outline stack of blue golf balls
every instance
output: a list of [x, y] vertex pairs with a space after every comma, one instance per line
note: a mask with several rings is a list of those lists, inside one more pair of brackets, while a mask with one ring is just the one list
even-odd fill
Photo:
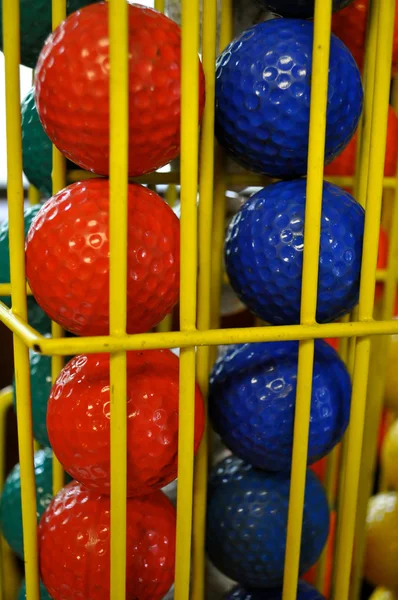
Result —
[[[276, 181], [251, 196], [230, 222], [225, 245], [225, 264], [230, 283], [240, 300], [259, 318], [271, 325], [300, 324], [304, 229], [312, 226], [305, 219], [313, 35], [314, 23], [300, 18], [276, 18], [251, 27], [227, 46], [217, 60], [215, 129], [218, 142], [234, 160], [251, 171], [268, 175]], [[297, 381], [298, 341], [232, 345], [222, 349], [211, 373], [209, 392], [209, 414], [212, 426], [233, 454], [214, 467], [209, 480], [207, 522], [207, 550], [209, 558], [220, 571], [239, 584], [224, 598], [253, 600], [282, 598]], [[351, 311], [358, 301], [364, 224], [364, 211], [351, 195], [334, 185], [324, 182], [323, 187], [316, 321], [320, 323], [332, 322]], [[315, 340], [307, 466], [323, 458], [339, 443], [348, 425], [350, 413], [351, 383], [346, 367], [334, 349], [322, 340]], [[359, 70], [347, 48], [333, 34], [331, 38], [326, 124], [325, 163], [329, 162], [344, 149], [355, 133], [362, 110], [363, 92]], [[327, 540], [329, 528], [329, 508], [323, 487], [312, 471], [307, 469], [299, 572], [300, 576], [317, 562]], [[300, 580], [296, 597], [303, 600], [319, 600], [323, 596]], [[312, 3], [289, 2], [289, 6], [308, 6]]]

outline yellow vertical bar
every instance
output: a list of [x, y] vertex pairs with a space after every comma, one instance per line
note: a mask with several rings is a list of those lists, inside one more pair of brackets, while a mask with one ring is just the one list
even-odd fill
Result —
[[222, 51], [230, 42], [233, 38], [233, 0], [221, 0], [221, 14], [220, 33], [219, 50]]
[[40, 191], [32, 185], [29, 185], [28, 192], [28, 196], [29, 202], [32, 206], [33, 205], [39, 204], [40, 200]]
[[[127, 286], [128, 202], [127, 182], [128, 178], [128, 4], [123, 0], [109, 0], [110, 74], [110, 219], [109, 225], [110, 235], [110, 335], [123, 336], [126, 332]], [[111, 354], [110, 361], [111, 436], [111, 600], [125, 600], [126, 594], [125, 580], [126, 576], [126, 507], [127, 485], [127, 424], [126, 401], [127, 376], [126, 369], [126, 352], [120, 351]]]
[[[173, 313], [166, 315], [166, 317], [160, 322], [156, 328], [157, 332], [166, 332], [172, 330], [173, 317]], [[166, 196], [166, 201], [170, 207], [174, 207], [177, 200], [177, 190], [176, 185], [172, 184], [167, 187]]]
[[[164, 332], [171, 331], [172, 327], [172, 314], [169, 314], [160, 322], [156, 328], [157, 332]], [[176, 185], [169, 185], [167, 189], [166, 195], [166, 199], [169, 205], [173, 206], [175, 202], [176, 192]], [[155, 0], [154, 6], [157, 11], [164, 13], [165, 11], [165, 0]]]
[[[40, 200], [40, 192], [37, 188], [30, 184], [28, 188], [28, 196], [29, 202], [32, 206], [33, 205], [39, 204]], [[34, 71], [32, 71], [32, 84], [34, 84]]]
[[[65, 178], [66, 166], [66, 160], [59, 150], [53, 144], [52, 151], [53, 157], [52, 180], [52, 190], [54, 194], [64, 188], [66, 184]], [[52, 0], [52, 30], [56, 29], [61, 22], [66, 18], [66, 0]], [[53, 495], [57, 494], [64, 484], [64, 472], [62, 466], [54, 453], [53, 458]], [[51, 360], [52, 381], [54, 382], [64, 365], [64, 358], [61, 356], [53, 356]], [[58, 338], [63, 337], [63, 330], [61, 326], [52, 321], [52, 336]]]
[[[214, 155], [215, 73], [217, 4], [216, 0], [204, 0], [203, 7], [203, 65], [206, 83], [206, 103], [203, 116], [200, 155], [200, 173], [199, 232], [198, 326], [200, 330], [210, 329], [211, 309], [210, 295], [211, 285], [212, 247], [212, 217], [214, 182]], [[192, 600], [205, 600], [205, 528], [208, 456], [208, 440], [206, 428], [196, 461], [194, 484], [193, 563]], [[207, 399], [209, 370], [210, 350], [208, 346], [197, 348], [197, 373], [198, 381], [205, 399]]]
[[[339, 444], [332, 450], [327, 459], [325, 483], [324, 485], [330, 510], [334, 510], [336, 501], [336, 496], [338, 476], [338, 470], [341, 452], [341, 448]], [[329, 550], [329, 540], [324, 549], [321, 556], [316, 573], [316, 579], [315, 583], [318, 590], [324, 593], [326, 572]]]
[[[372, 320], [378, 245], [387, 126], [388, 106], [390, 87], [391, 62], [395, 7], [395, 0], [375, 0], [375, 12], [372, 18], [378, 18], [373, 107], [371, 118], [371, 128], [368, 181], [363, 252], [360, 288], [359, 321], [367, 321]], [[354, 534], [358, 497], [358, 491], [366, 406], [366, 397], [369, 368], [371, 344], [370, 335], [358, 340], [354, 368], [350, 424], [348, 439], [346, 474], [346, 484], [342, 493], [341, 533], [337, 539], [336, 566], [336, 582], [334, 593], [335, 600], [347, 600], [349, 592]]]
[[[370, 369], [364, 437], [358, 499], [358, 510], [355, 534], [355, 548], [351, 598], [355, 599], [359, 597], [360, 591], [365, 545], [365, 528], [368, 500], [372, 492], [373, 480], [377, 457], [378, 434], [382, 415], [387, 362], [387, 356], [389, 341], [389, 336], [378, 336], [372, 340], [372, 357]], [[390, 230], [389, 248], [386, 283], [385, 283], [380, 316], [382, 320], [388, 320], [392, 318], [397, 287], [398, 257], [398, 178], [397, 176]]]
[[[3, 0], [3, 37], [5, 61], [6, 121], [7, 143], [7, 174], [10, 259], [10, 267], [12, 298], [12, 312], [27, 322], [27, 309], [24, 240], [24, 195], [22, 173], [22, 147], [19, 68], [20, 56], [20, 5], [13, 0]], [[15, 334], [13, 340], [14, 348], [18, 438], [21, 479], [22, 516], [24, 536], [24, 553], [27, 593], [30, 600], [39, 600], [39, 586], [36, 505], [36, 491], [34, 471], [29, 359], [28, 349]]]
[[[180, 327], [182, 331], [194, 331], [196, 322], [197, 248], [197, 205], [198, 155], [199, 132], [198, 127], [199, 110], [198, 103], [199, 94], [198, 63], [199, 41], [199, 0], [182, 0], [182, 62], [181, 85], [181, 246], [180, 305]], [[193, 493], [193, 461], [195, 374], [195, 347], [187, 347], [180, 352], [178, 466], [177, 519], [176, 548], [175, 600], [185, 600], [189, 599]]]
[[225, 160], [222, 148], [217, 144], [216, 151], [216, 168], [217, 176], [215, 186], [215, 193], [213, 223], [213, 259], [211, 268], [212, 276], [211, 305], [211, 322], [212, 328], [217, 328], [220, 324], [220, 309], [221, 293], [224, 269], [223, 254], [225, 235], [226, 201], [226, 188], [225, 165]]
[[366, 45], [363, 83], [366, 90], [371, 90], [371, 93], [365, 94], [364, 101], [363, 114], [362, 114], [357, 148], [356, 165], [354, 187], [354, 197], [359, 201], [362, 206], [365, 206], [369, 167], [370, 136], [371, 134], [371, 119], [373, 103], [373, 94], [375, 70], [377, 34], [377, 7], [375, 2], [369, 2], [369, 9], [366, 36]]
[[[313, 48], [308, 162], [305, 219], [305, 224], [311, 223], [311, 227], [305, 227], [305, 239], [303, 261], [301, 308], [301, 324], [315, 324], [317, 297], [318, 269], [322, 203], [325, 136], [330, 44], [330, 34], [332, 7], [332, 1], [316, 0], [315, 8]], [[314, 339], [299, 342], [298, 370], [291, 480], [289, 503], [283, 595], [283, 600], [296, 600], [303, 513], [310, 413], [312, 390], [312, 381], [314, 350]]]
[[[224, 270], [223, 254], [225, 235], [226, 203], [226, 163], [224, 151], [217, 143], [215, 160], [217, 176], [215, 187], [215, 192], [213, 222], [213, 258], [211, 274], [212, 281], [211, 292], [211, 328], [218, 328], [220, 325], [220, 311], [222, 282]], [[221, 15], [219, 45], [219, 51], [227, 46], [233, 38], [233, 9], [232, 0], [221, 0]], [[210, 351], [210, 364], [214, 361], [217, 350], [214, 346]]]
[[160, 12], [164, 13], [165, 9], [165, 0], [155, 0], [155, 9], [159, 11]]
[[[0, 600], [10, 600], [16, 597], [20, 583], [19, 582], [20, 578], [15, 555], [2, 536], [0, 536]], [[0, 491], [2, 490], [5, 479], [6, 457], [6, 448], [7, 440], [6, 423], [8, 411], [12, 406], [12, 399], [13, 395], [11, 387], [0, 391], [0, 447], [2, 452], [0, 462]]]

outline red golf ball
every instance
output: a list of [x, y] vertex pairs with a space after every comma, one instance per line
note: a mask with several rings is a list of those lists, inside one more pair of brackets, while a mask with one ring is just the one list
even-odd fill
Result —
[[[89, 490], [77, 482], [72, 482], [60, 491], [48, 506], [41, 519], [38, 532], [39, 544], [40, 576], [53, 600], [77, 599], [82, 600], [107, 600], [110, 596], [110, 498]], [[126, 600], [161, 600], [172, 585], [174, 578], [174, 565], [176, 516], [174, 506], [160, 490], [144, 498], [128, 499], [127, 503], [126, 570]]]
[[[342, 153], [335, 158], [332, 162], [325, 166], [324, 172], [326, 176], [337, 176], [352, 177], [355, 173], [355, 168], [357, 145], [358, 132], [357, 131], [348, 145]], [[386, 147], [385, 164], [384, 175], [387, 177], [394, 177], [396, 171], [398, 155], [398, 119], [394, 110], [390, 105], [388, 115], [388, 123]]]
[[[141, 496], [165, 486], [177, 477], [178, 426], [179, 404], [179, 358], [169, 350], [130, 351], [127, 355], [127, 432], [128, 496]], [[109, 355], [105, 354], [78, 355], [63, 368], [50, 393], [47, 411], [47, 425], [50, 442], [54, 452], [66, 470], [73, 478], [103, 494], [110, 494], [110, 402]], [[203, 399], [198, 385], [196, 385], [195, 398], [195, 427], [194, 452], [198, 449], [203, 434], [205, 415]]]
[[[335, 13], [332, 18], [332, 30], [343, 42], [350, 50], [359, 68], [362, 70], [364, 62], [366, 35], [366, 25], [367, 21], [369, 4], [368, 0], [354, 0], [345, 8]], [[393, 48], [392, 67], [392, 72], [395, 73], [398, 68], [398, 29], [396, 20], [395, 24]], [[395, 6], [398, 12], [398, 0]]]
[[[99, 174], [109, 174], [109, 59], [108, 10], [107, 2], [88, 6], [70, 15], [49, 37], [40, 55], [35, 72], [35, 96], [38, 112], [44, 128], [50, 139], [66, 157], [83, 168]], [[180, 151], [180, 89], [181, 67], [181, 30], [175, 22], [155, 10], [135, 4], [128, 4], [129, 56], [129, 176], [135, 176], [154, 171], [178, 156]], [[205, 96], [205, 85], [202, 65], [198, 58], [200, 88], [199, 99], [200, 117], [204, 108]]]
[[[109, 335], [109, 182], [104, 179], [93, 179], [71, 185], [54, 196], [45, 203], [32, 222], [26, 241], [26, 267], [27, 277], [36, 301], [51, 318], [69, 331], [78, 335]], [[179, 220], [167, 203], [155, 193], [140, 185], [130, 184], [128, 188], [128, 230], [127, 333], [146, 332], [161, 321], [172, 309], [179, 297]]]

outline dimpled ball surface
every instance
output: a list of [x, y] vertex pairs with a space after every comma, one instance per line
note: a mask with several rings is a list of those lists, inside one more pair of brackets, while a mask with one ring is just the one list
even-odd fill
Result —
[[[40, 580], [40, 600], [52, 600], [52, 599], [49, 595], [43, 583]], [[26, 582], [24, 581], [22, 585], [18, 596], [18, 600], [26, 600]]]
[[[177, 477], [179, 364], [179, 358], [169, 350], [147, 350], [127, 353], [127, 405], [128, 425], [127, 434], [128, 464], [128, 495], [133, 496], [144, 495], [165, 486]], [[105, 354], [79, 355], [70, 361], [61, 372], [52, 389], [48, 403], [47, 420], [48, 433], [52, 448], [65, 469], [77, 480], [100, 493], [110, 494], [110, 432], [109, 355]], [[196, 384], [195, 409], [195, 453], [203, 435], [205, 416], [203, 398]]]
[[[110, 498], [89, 490], [76, 481], [67, 486], [55, 497], [42, 517], [39, 528], [39, 556], [41, 577], [53, 600], [63, 600], [67, 598], [81, 598], [85, 600], [103, 600], [110, 597]], [[161, 600], [173, 583], [174, 575], [175, 534], [176, 518], [175, 509], [167, 497], [159, 490], [148, 496], [127, 500], [127, 524], [126, 555], [127, 563], [126, 598], [130, 600]]]
[[[51, 357], [30, 352], [30, 372], [31, 384], [32, 406], [32, 414], [33, 436], [39, 443], [45, 447], [49, 447], [50, 443], [48, 437], [46, 422], [47, 408], [48, 399], [50, 394], [52, 385], [51, 370]], [[16, 406], [15, 376], [13, 382], [13, 398], [14, 406]]]
[[[306, 195], [306, 179], [298, 179], [287, 182], [277, 182], [257, 192], [245, 203], [230, 223], [225, 242], [225, 265], [231, 285], [242, 302], [255, 314], [266, 322], [277, 325], [296, 324], [300, 322], [300, 314]], [[324, 182], [323, 191], [318, 290], [316, 320], [321, 323], [333, 321], [348, 313], [358, 303], [364, 220], [364, 210], [349, 194], [333, 184]]]
[[[233, 453], [257, 467], [272, 471], [290, 471], [291, 463], [297, 379], [298, 341], [256, 343], [228, 346], [225, 353], [215, 362], [210, 378], [209, 403], [209, 415], [214, 428], [225, 444]], [[308, 464], [312, 464], [328, 453], [339, 442], [345, 431], [349, 422], [351, 387], [350, 378], [345, 366], [334, 349], [322, 340], [315, 340], [315, 349], [308, 454]]]
[[[282, 600], [282, 589], [278, 588], [276, 589], [254, 589], [248, 590], [240, 586], [237, 586], [229, 593], [224, 597], [224, 600]], [[299, 580], [296, 599], [299, 600], [324, 600], [324, 597], [314, 588], [308, 584]]]
[[52, 181], [51, 177], [52, 165], [52, 145], [50, 140], [43, 130], [36, 108], [34, 96], [34, 88], [31, 88], [21, 105], [22, 123], [22, 148], [23, 170], [28, 181], [46, 195], [51, 197], [52, 189]]
[[366, 532], [364, 566], [364, 578], [370, 583], [376, 586], [384, 586], [390, 589], [397, 589], [398, 585], [398, 571], [396, 567], [398, 563], [398, 500], [396, 492], [384, 492], [371, 497], [368, 502], [368, 507], [366, 521]]
[[[228, 457], [213, 467], [209, 480], [208, 495], [206, 545], [209, 558], [223, 574], [249, 588], [269, 588], [282, 586], [285, 554], [290, 479], [288, 474], [267, 472], [255, 469], [236, 457]], [[299, 570], [301, 574], [314, 564], [320, 555], [327, 539], [329, 526], [329, 511], [325, 493], [319, 481], [311, 471], [307, 471], [303, 525]]]
[[[0, 529], [5, 539], [13, 551], [22, 559], [24, 555], [23, 542], [21, 493], [20, 464], [18, 464], [12, 469], [5, 482], [1, 497], [0, 510]], [[50, 449], [46, 448], [35, 452], [34, 461], [36, 484], [36, 497], [37, 517], [39, 521], [41, 516], [51, 500], [52, 494], [52, 453]]]
[[[51, 0], [19, 0], [20, 8], [20, 31], [21, 39], [20, 50], [21, 54], [20, 58], [21, 64], [31, 68], [35, 67], [40, 52], [46, 40], [52, 29], [51, 17], [52, 13], [51, 8]], [[102, 1], [100, 0], [66, 0], [66, 5], [67, 15], [89, 4]], [[3, 50], [3, 35], [2, 8], [3, 0], [0, 0], [0, 50]]]
[[[109, 66], [108, 7], [106, 2], [89, 6], [74, 14], [61, 24], [49, 38], [41, 53], [35, 73], [36, 102], [41, 121], [48, 136], [65, 156], [83, 168], [99, 174], [109, 174]], [[175, 22], [155, 10], [141, 6], [128, 4], [129, 45], [129, 175], [133, 176], [151, 172], [165, 165], [178, 156], [180, 151], [180, 88], [181, 66], [181, 30]], [[205, 90], [203, 69], [199, 60], [200, 71], [199, 114], [204, 110]]]
[[[32, 223], [27, 237], [26, 248], [26, 260], [27, 278], [37, 302], [50, 317], [69, 331], [78, 335], [107, 335], [109, 331], [109, 182], [104, 179], [93, 179], [70, 185], [47, 201]], [[145, 332], [156, 326], [172, 309], [179, 298], [179, 221], [168, 204], [155, 193], [140, 185], [130, 184], [128, 188], [128, 282], [127, 329], [129, 333]]]
[[[395, 176], [398, 154], [398, 119], [395, 110], [390, 105], [388, 111], [388, 123], [384, 174], [387, 178]], [[358, 132], [357, 131], [348, 145], [341, 154], [334, 159], [330, 164], [325, 167], [324, 172], [325, 176], [354, 176], [356, 156]]]
[[[10, 265], [9, 242], [9, 225], [7, 219], [0, 224], [0, 283], [10, 283]], [[30, 325], [42, 334], [51, 333], [51, 322], [49, 318], [39, 306], [32, 296], [28, 296], [28, 320]], [[30, 226], [40, 209], [40, 205], [34, 205], [25, 209], [24, 214], [24, 219], [25, 237], [29, 230]], [[11, 297], [0, 297], [0, 301], [11, 307]]]
[[[51, 367], [51, 357], [30, 351], [30, 375], [32, 403], [32, 417], [33, 433], [34, 439], [38, 441], [43, 447], [50, 447], [50, 442], [48, 436], [46, 421], [47, 415], [47, 406], [52, 386]], [[13, 403], [16, 410], [16, 400], [15, 377], [13, 378]]]
[[[259, 2], [265, 3], [268, 9], [274, 13], [283, 17], [300, 18], [306, 18], [313, 17], [314, 13], [315, 1], [313, 0], [266, 0], [256, 0]], [[333, 12], [340, 10], [349, 4], [353, 0], [333, 0], [332, 5]]]
[[[273, 19], [253, 26], [234, 40], [222, 53], [217, 60], [215, 132], [219, 143], [228, 150], [238, 163], [252, 171], [266, 174], [276, 178], [292, 177], [306, 174], [307, 168], [310, 93], [312, 59], [313, 23], [298, 19]], [[362, 109], [363, 93], [359, 71], [348, 49], [333, 35], [331, 39], [325, 158], [325, 163], [329, 162], [345, 148], [355, 132]]]
[[[362, 70], [364, 65], [364, 59], [366, 36], [366, 27], [368, 15], [369, 4], [368, 0], [355, 0], [341, 11], [333, 15], [332, 22], [332, 31], [348, 48], [352, 54], [359, 68]], [[398, 21], [396, 18], [395, 22], [393, 44], [392, 69], [393, 73], [396, 73], [398, 68]], [[398, 15], [398, 0], [396, 0], [396, 11]]]

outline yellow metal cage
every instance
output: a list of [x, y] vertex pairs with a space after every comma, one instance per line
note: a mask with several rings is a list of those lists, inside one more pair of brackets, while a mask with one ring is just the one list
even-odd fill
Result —
[[[125, 600], [126, 466], [126, 350], [180, 347], [180, 413], [177, 515], [176, 571], [174, 596], [176, 600], [206, 599], [205, 556], [206, 487], [210, 434], [205, 436], [195, 462], [193, 453], [195, 376], [206, 396], [209, 371], [217, 344], [299, 339], [298, 381], [283, 600], [296, 599], [315, 338], [341, 337], [340, 353], [350, 369], [353, 385], [350, 425], [339, 453], [336, 449], [328, 458], [326, 487], [330, 503], [337, 503], [337, 538], [333, 577], [333, 600], [358, 599], [362, 572], [366, 509], [373, 482], [378, 425], [381, 414], [389, 335], [398, 332], [398, 320], [392, 319], [398, 269], [398, 178], [383, 178], [390, 87], [395, 0], [372, 0], [368, 25], [364, 78], [365, 98], [355, 179], [333, 178], [338, 185], [354, 185], [358, 201], [366, 208], [365, 233], [361, 275], [359, 304], [351, 316], [337, 323], [317, 325], [315, 318], [318, 265], [332, 0], [316, 0], [313, 51], [313, 64], [302, 301], [300, 325], [225, 329], [220, 328], [220, 293], [223, 274], [222, 259], [225, 225], [225, 193], [229, 185], [262, 185], [265, 178], [249, 173], [228, 173], [222, 150], [216, 146], [214, 136], [214, 109], [217, 0], [203, 0], [201, 21], [199, 0], [182, 0], [182, 100], [180, 173], [157, 173], [138, 179], [150, 185], [167, 184], [170, 202], [175, 196], [175, 184], [181, 184], [181, 270], [180, 331], [170, 331], [170, 319], [166, 319], [155, 333], [126, 335], [126, 329], [128, 90], [127, 49], [127, 10], [125, 0], [109, 0], [111, 77], [110, 252], [110, 336], [98, 337], [64, 338], [61, 329], [53, 323], [51, 339], [41, 335], [27, 324], [27, 290], [25, 274], [19, 68], [19, 1], [3, 0], [7, 135], [8, 191], [11, 283], [0, 286], [0, 295], [12, 294], [12, 310], [0, 303], [0, 320], [13, 332], [17, 402], [18, 439], [21, 470], [25, 567], [28, 600], [39, 600], [39, 582], [29, 359], [29, 349], [51, 356], [53, 380], [63, 366], [63, 357], [84, 352], [111, 352], [111, 600]], [[387, 205], [391, 216], [388, 268], [377, 272], [378, 235], [382, 211]], [[197, 127], [198, 113], [198, 69], [193, 67], [197, 60], [201, 27], [207, 100], [200, 134]], [[3, 543], [0, 600], [9, 600], [15, 576], [9, 551]], [[225, 47], [232, 37], [233, 10], [231, 0], [222, 0], [220, 47]], [[53, 149], [53, 192], [61, 189], [67, 184], [63, 157]], [[11, 390], [5, 390], [0, 397], [0, 439], [5, 453], [4, 415], [11, 404]], [[54, 29], [66, 16], [66, 0], [52, 0]], [[381, 308], [375, 313], [373, 303], [376, 279], [385, 282]], [[54, 494], [63, 486], [63, 470], [54, 458]], [[318, 566], [317, 585], [321, 590], [325, 569], [325, 555]], [[398, 107], [398, 88], [393, 81], [393, 102]], [[33, 188], [28, 195], [32, 203], [39, 201]], [[164, 0], [156, 0], [155, 8], [164, 11]], [[339, 472], [338, 498], [334, 483]], [[0, 470], [0, 484], [4, 481], [4, 466]], [[68, 183], [78, 174], [70, 172]]]

